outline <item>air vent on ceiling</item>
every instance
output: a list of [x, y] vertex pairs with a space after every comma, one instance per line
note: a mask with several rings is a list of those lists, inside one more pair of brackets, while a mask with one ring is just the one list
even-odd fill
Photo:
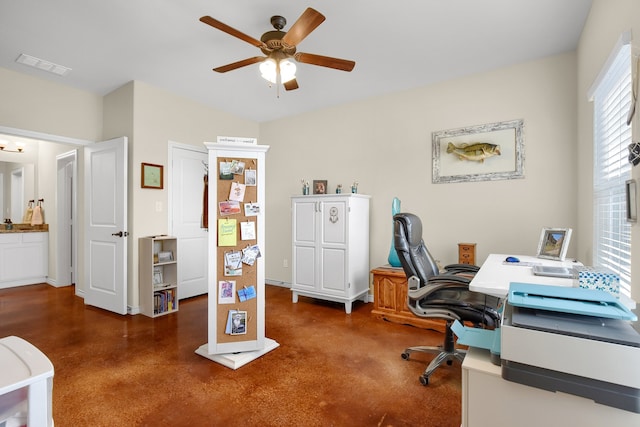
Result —
[[25, 54], [21, 54], [16, 60], [16, 62], [39, 69], [45, 71], [50, 72], [62, 76], [66, 76], [72, 69], [61, 65], [60, 65]]

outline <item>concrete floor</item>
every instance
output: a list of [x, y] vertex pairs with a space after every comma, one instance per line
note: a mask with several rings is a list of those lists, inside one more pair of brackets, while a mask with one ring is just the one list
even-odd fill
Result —
[[345, 314], [343, 305], [300, 297], [299, 303], [292, 304], [290, 289], [266, 286], [266, 336], [278, 342], [280, 347], [235, 371], [195, 354], [195, 350], [207, 341], [207, 296], [180, 301], [180, 312], [154, 319], [140, 315], [122, 316], [84, 305], [71, 287], [57, 289], [45, 284], [0, 290], [0, 337], [15, 335], [30, 341], [50, 358], [54, 366], [53, 414], [56, 427], [77, 426], [414, 426], [459, 427], [461, 418], [461, 371], [459, 362], [441, 368], [433, 374], [427, 387], [421, 385], [418, 379], [432, 355], [416, 355], [414, 360], [404, 361], [400, 355], [404, 348], [413, 345], [439, 345], [444, 337], [441, 333], [374, 319], [370, 313], [373, 305], [356, 301], [351, 315]]

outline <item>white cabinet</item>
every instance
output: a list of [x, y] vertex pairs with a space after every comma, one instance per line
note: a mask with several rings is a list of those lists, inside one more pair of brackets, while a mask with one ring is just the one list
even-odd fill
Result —
[[0, 288], [5, 288], [46, 282], [48, 273], [48, 232], [9, 232], [7, 233], [0, 233]]
[[154, 317], [178, 311], [178, 289], [179, 285], [177, 263], [177, 238], [168, 236], [152, 236], [139, 238], [139, 282], [141, 311], [145, 316]]
[[337, 195], [292, 196], [292, 217], [293, 261], [292, 282], [293, 302], [297, 304], [299, 295], [344, 303], [346, 312], [350, 314], [353, 301], [359, 299], [367, 302], [369, 289], [369, 204], [370, 196], [355, 194], [335, 194]]

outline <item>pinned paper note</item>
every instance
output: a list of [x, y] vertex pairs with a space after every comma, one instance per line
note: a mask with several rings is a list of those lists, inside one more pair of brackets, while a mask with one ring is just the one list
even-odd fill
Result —
[[218, 246], [236, 246], [237, 242], [237, 219], [218, 219]]
[[256, 239], [256, 237], [255, 222], [251, 221], [246, 221], [248, 222], [241, 222], [240, 227], [241, 225], [241, 240], [252, 240]]

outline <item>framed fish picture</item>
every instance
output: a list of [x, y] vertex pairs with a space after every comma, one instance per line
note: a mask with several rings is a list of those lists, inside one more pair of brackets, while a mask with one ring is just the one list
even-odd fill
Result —
[[487, 181], [524, 178], [524, 151], [523, 120], [520, 119], [435, 132], [432, 133], [433, 183], [446, 183], [476, 181]]

